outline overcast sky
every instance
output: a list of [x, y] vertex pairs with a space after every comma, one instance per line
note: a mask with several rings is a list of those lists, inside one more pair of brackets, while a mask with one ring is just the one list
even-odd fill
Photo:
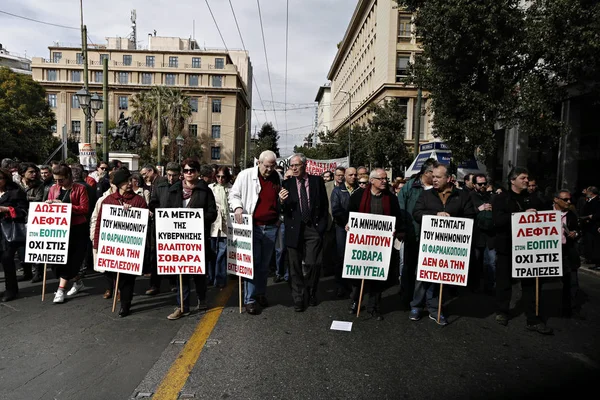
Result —
[[[289, 0], [289, 30], [287, 100], [288, 108], [311, 107], [319, 86], [327, 82], [327, 73], [336, 52], [336, 44], [342, 39], [356, 4], [356, 0]], [[201, 46], [224, 48], [204, 0], [138, 0], [126, 1], [108, 0], [96, 1], [84, 0], [84, 20], [91, 40], [97, 43], [105, 43], [105, 37], [130, 35], [130, 11], [136, 8], [138, 45], [147, 46], [147, 35], [155, 30], [158, 36], [191, 37], [195, 23], [195, 37]], [[55, 42], [80, 44], [80, 31], [35, 23], [0, 13], [0, 43], [11, 52], [49, 58], [48, 46]], [[260, 2], [274, 101], [284, 103], [285, 72], [286, 0], [262, 0]], [[249, 52], [254, 69], [255, 79], [266, 109], [272, 110], [271, 96], [256, 0], [231, 0], [246, 48]], [[80, 26], [79, 0], [2, 0], [0, 4], [1, 11], [47, 22], [76, 28]], [[314, 123], [314, 108], [287, 111], [287, 133], [284, 112], [276, 112], [276, 121], [273, 111], [264, 112], [255, 87], [253, 97], [252, 124], [259, 127], [266, 119], [274, 124], [281, 134], [280, 147], [283, 154], [288, 154], [312, 130], [308, 126]], [[228, 0], [208, 0], [228, 49], [241, 49], [242, 45]], [[283, 104], [277, 103], [274, 108], [283, 108]]]

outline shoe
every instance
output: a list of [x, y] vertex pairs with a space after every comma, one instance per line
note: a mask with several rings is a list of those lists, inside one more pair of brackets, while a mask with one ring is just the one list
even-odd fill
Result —
[[108, 299], [112, 298], [112, 291], [109, 289], [108, 289], [104, 292], [103, 297], [104, 299]]
[[130, 305], [128, 304], [122, 304], [118, 314], [120, 318], [123, 318], [127, 316], [131, 313], [130, 310]]
[[179, 307], [175, 309], [173, 313], [167, 316], [167, 319], [172, 320], [176, 320], [182, 317], [187, 316], [191, 313], [189, 311], [185, 312], [187, 311], [182, 312], [180, 307]]
[[352, 301], [349, 308], [349, 314], [356, 314], [358, 309], [358, 303], [354, 301]]
[[58, 289], [53, 300], [53, 303], [64, 303], [65, 298], [65, 294], [63, 289]]
[[251, 315], [257, 315], [258, 313], [258, 308], [256, 305], [256, 303], [249, 303], [245, 305], [246, 312]]
[[67, 293], [67, 296], [72, 296], [85, 289], [85, 288], [84, 284], [82, 280], [79, 280], [74, 282], [72, 287], [71, 288]]
[[506, 314], [502, 313], [498, 313], [495, 318], [495, 321], [499, 324], [503, 326], [507, 326], [508, 322], [508, 317]]
[[256, 300], [261, 307], [263, 308], [267, 308], [269, 305], [267, 298], [263, 295], [259, 295]]
[[2, 298], [1, 297], [1, 302], [6, 302], [11, 301], [17, 298], [18, 296], [18, 294], [13, 292], [7, 292], [9, 291], [5, 292]]
[[160, 293], [160, 289], [155, 287], [151, 287], [150, 289], [145, 292], [145, 295], [151, 296], [156, 295]]
[[283, 279], [279, 276], [275, 276], [273, 280], [274, 283], [280, 283], [282, 280]]
[[35, 276], [34, 274], [31, 280], [31, 283], [35, 283], [42, 282], [43, 278], [40, 274], [36, 273]]
[[310, 296], [309, 298], [308, 305], [314, 307], [318, 305], [318, 302], [316, 296]]
[[547, 327], [545, 323], [541, 322], [540, 323], [534, 324], [527, 324], [526, 327], [527, 330], [534, 331], [544, 335], [552, 335], [553, 333], [553, 329], [549, 327]]
[[421, 312], [419, 309], [413, 308], [412, 308], [409, 315], [409, 319], [412, 321], [417, 321], [421, 319]]
[[434, 321], [439, 325], [444, 326], [448, 325], [448, 323], [446, 319], [443, 315], [444, 314], [440, 314], [439, 322], [438, 323], [437, 315], [429, 314], [429, 318]]
[[294, 307], [294, 311], [297, 312], [301, 312], [305, 311], [303, 304], [299, 303], [295, 303]]
[[206, 300], [198, 300], [198, 304], [197, 311], [206, 311], [208, 308]]
[[368, 313], [372, 316], [370, 317], [376, 320], [379, 321], [385, 320], [384, 319], [384, 317], [376, 310], [374, 310]]

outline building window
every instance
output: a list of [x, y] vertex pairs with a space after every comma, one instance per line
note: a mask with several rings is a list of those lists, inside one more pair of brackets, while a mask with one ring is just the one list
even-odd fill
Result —
[[76, 53], [76, 64], [81, 64], [79, 65], [83, 64], [83, 57], [82, 53]]
[[224, 58], [216, 58], [215, 61], [215, 69], [224, 69]]
[[198, 112], [198, 98], [190, 98], [190, 100], [189, 101], [192, 112]]
[[192, 68], [201, 68], [201, 58], [199, 57], [193, 57], [192, 60]]
[[103, 81], [103, 71], [94, 71], [94, 81], [97, 83], [102, 83]]
[[191, 124], [188, 126], [189, 134], [192, 138], [193, 137], [197, 138], [198, 134], [197, 129], [197, 125], [195, 124]]
[[122, 84], [126, 84], [128, 83], [128, 79], [129, 73], [125, 72], [118, 72], [118, 83]]
[[165, 85], [169, 85], [171, 86], [175, 85], [175, 74], [166, 74], [165, 79]]
[[404, 131], [404, 137], [405, 139], [409, 139], [408, 125], [407, 126], [408, 119], [407, 121], [408, 115], [408, 98], [402, 98], [398, 97], [394, 99], [398, 102], [398, 103], [403, 113], [403, 121], [405, 133]]
[[215, 113], [221, 113], [221, 108], [222, 104], [221, 103], [221, 99], [212, 99], [212, 112]]
[[103, 133], [103, 121], [96, 121], [95, 124], [95, 132], [96, 134], [100, 134]]
[[57, 106], [57, 94], [48, 94], [47, 99], [48, 103], [51, 108], [56, 108]]
[[131, 66], [132, 62], [132, 56], [130, 55], [123, 55], [123, 65], [126, 66]]
[[220, 147], [216, 146], [212, 146], [211, 149], [211, 159], [216, 160], [220, 160]]
[[127, 110], [128, 108], [128, 97], [126, 96], [119, 96], [118, 99], [118, 109], [121, 110]]
[[398, 54], [397, 57], [396, 78], [396, 82], [401, 82], [403, 78], [407, 76], [408, 72], [408, 68], [410, 61], [410, 56], [405, 54]]
[[58, 74], [57, 70], [53, 69], [49, 69], [48, 71], [47, 69], [47, 80], [50, 81], [57, 81], [58, 75]]
[[142, 73], [142, 84], [145, 85], [151, 85], [152, 83], [152, 74], [150, 73]]
[[100, 54], [100, 63], [102, 64], [104, 59], [109, 60], [109, 54]]
[[170, 56], [169, 59], [169, 67], [176, 68], [178, 67], [178, 57], [176, 56]]
[[59, 63], [62, 58], [62, 52], [53, 52], [52, 55], [52, 62], [55, 63]]
[[71, 81], [74, 82], [81, 82], [81, 71], [72, 71], [71, 74]]
[[189, 75], [189, 86], [192, 86], [197, 87], [199, 84], [199, 76], [197, 75]]
[[81, 123], [82, 122], [73, 120], [72, 122], [71, 120], [71, 133], [73, 134], [77, 134], [77, 135], [81, 133]]
[[409, 41], [411, 37], [411, 17], [406, 15], [400, 15], [398, 21], [398, 39], [404, 41]]
[[80, 105], [78, 97], [76, 94], [72, 94], [71, 97], [71, 108], [76, 109], [80, 108]]
[[223, 76], [221, 75], [213, 75], [212, 78], [212, 87], [222, 87], [223, 81]]
[[146, 67], [154, 67], [155, 65], [155, 56], [146, 56]]
[[214, 139], [220, 139], [221, 135], [221, 126], [219, 125], [212, 125], [211, 132], [211, 138]]

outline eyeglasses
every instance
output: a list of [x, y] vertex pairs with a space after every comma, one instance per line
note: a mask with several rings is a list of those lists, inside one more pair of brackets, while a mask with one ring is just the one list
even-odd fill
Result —
[[357, 176], [357, 174], [348, 174], [348, 176]]
[[224, 175], [216, 175], [217, 180], [218, 179], [220, 178], [223, 179], [227, 177]]
[[571, 201], [571, 198], [559, 198], [559, 199], [564, 201], [569, 202]]
[[98, 169], [105, 170], [108, 168], [106, 167], [101, 167]]
[[376, 179], [382, 181], [388, 181], [389, 179], [387, 177], [383, 178], [374, 177], [373, 179]]
[[187, 173], [191, 174], [195, 173], [198, 171], [194, 168], [186, 169], [184, 167], [183, 172], [185, 174], [189, 174]]
[[367, 182], [365, 182], [361, 181], [360, 180], [359, 185], [365, 185], [369, 183]]
[[475, 185], [479, 186], [483, 186], [487, 185], [487, 182], [483, 182], [481, 183], [475, 183]]

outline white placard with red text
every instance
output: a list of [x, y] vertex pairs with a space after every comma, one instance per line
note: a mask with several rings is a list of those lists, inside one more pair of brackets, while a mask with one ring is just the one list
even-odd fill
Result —
[[427, 215], [422, 218], [418, 261], [417, 280], [436, 283], [463, 286], [467, 285], [473, 227], [473, 220], [463, 218]]
[[103, 204], [100, 223], [98, 250], [94, 270], [101, 271], [117, 272], [134, 275], [142, 275], [145, 248], [149, 213], [148, 209], [134, 208], [126, 209], [119, 205]]
[[72, 204], [68, 203], [54, 203], [50, 204], [41, 202], [31, 202], [29, 206], [25, 253], [25, 258], [24, 262], [33, 263], [66, 264], [68, 256], [68, 248], [70, 231]]
[[249, 279], [253, 279], [254, 275], [253, 266], [253, 221], [251, 215], [243, 214], [241, 224], [235, 223], [234, 214], [231, 213], [228, 221], [227, 250], [227, 273]]
[[342, 278], [378, 280], [387, 280], [393, 243], [393, 236], [395, 228], [396, 217], [364, 213], [350, 212], [348, 224], [349, 228], [346, 237], [346, 242]]
[[539, 277], [559, 277], [563, 275], [562, 268], [562, 234], [561, 211], [539, 211], [535, 212], [514, 213], [511, 218], [512, 238], [512, 277], [518, 278]]
[[204, 220], [203, 209], [178, 208], [156, 209], [156, 219], [157, 269], [159, 275], [188, 274], [206, 274], [205, 253]]

